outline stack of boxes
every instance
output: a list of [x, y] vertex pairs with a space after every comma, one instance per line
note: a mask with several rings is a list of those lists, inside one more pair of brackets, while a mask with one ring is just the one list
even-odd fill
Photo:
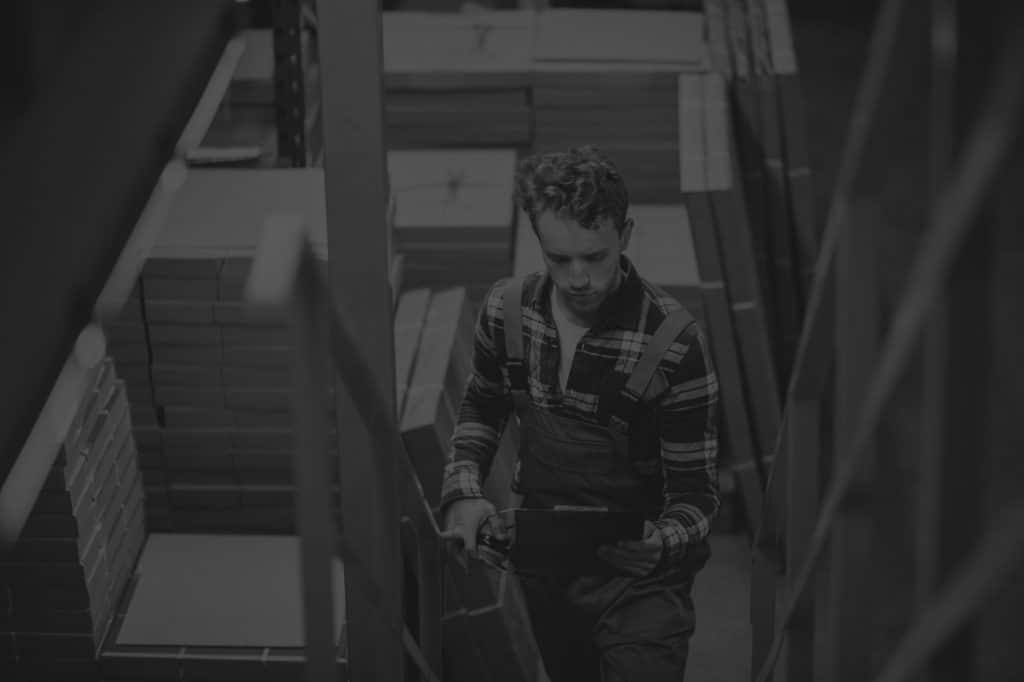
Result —
[[531, 57], [535, 13], [526, 11], [501, 10], [468, 14], [460, 13], [393, 11], [383, 12], [383, 62], [385, 97], [386, 140], [389, 148], [429, 148], [449, 146], [527, 147], [530, 141], [531, 121], [529, 94]]
[[643, 203], [677, 202], [680, 189], [680, 154], [677, 79], [680, 72], [705, 71], [709, 68], [701, 13], [671, 11], [550, 9], [539, 14], [535, 47], [533, 96], [535, 113], [534, 150], [539, 152], [562, 151], [572, 146], [591, 144], [602, 148], [629, 181], [631, 201]]
[[[401, 423], [402, 436], [431, 508], [438, 507], [444, 468], [467, 379], [471, 371], [474, 324], [464, 288], [453, 288], [429, 294], [423, 289], [403, 294], [396, 320], [396, 346], [400, 358], [415, 353], [407, 387], [399, 386], [399, 395], [405, 395]], [[512, 680], [531, 679], [537, 671], [539, 656], [531, 639], [523, 636], [530, 626], [516, 577], [506, 575], [479, 561], [470, 561], [467, 571], [449, 561], [444, 570], [445, 592], [443, 635], [447, 652], [457, 652], [444, 662], [453, 680], [479, 679]], [[515, 420], [511, 418], [485, 482], [485, 494], [500, 510], [513, 505], [512, 487], [518, 437]], [[407, 365], [402, 361], [397, 364], [400, 370]]]
[[[466, 289], [459, 287], [435, 292], [428, 299], [414, 292], [407, 299], [408, 303], [399, 322], [404, 329], [416, 330], [415, 321], [422, 320], [418, 333], [414, 360], [404, 394], [400, 424], [402, 436], [431, 507], [439, 505], [443, 471], [464, 390], [471, 370], [474, 319]], [[407, 338], [413, 338], [417, 333], [410, 331]]]
[[95, 658], [145, 540], [144, 496], [131, 425], [131, 413], [123, 381], [117, 377], [114, 364], [109, 358], [92, 369], [87, 389], [55, 463], [13, 551], [0, 564], [0, 668], [4, 679], [99, 679]]
[[[245, 283], [267, 216], [279, 211], [306, 215], [315, 249], [324, 258], [325, 230], [322, 171], [315, 169], [283, 170], [192, 170], [144, 267], [138, 282], [139, 296], [127, 305], [120, 325], [134, 330], [127, 343], [115, 343], [112, 351], [119, 366], [130, 367], [129, 390], [136, 399], [133, 410], [147, 417], [136, 425], [149, 501], [148, 510], [152, 529], [181, 532], [223, 532], [290, 533], [295, 527], [292, 477], [293, 426], [291, 401], [293, 344], [285, 322], [254, 317], [243, 301]], [[323, 396], [324, 414], [333, 414], [331, 392]], [[333, 463], [336, 450], [332, 416], [329, 452]], [[323, 357], [325, 375], [332, 365]]]
[[465, 287], [474, 305], [478, 304], [494, 281], [509, 274], [515, 219], [513, 196], [516, 154], [513, 150], [438, 150], [393, 150], [388, 153], [388, 168], [395, 205], [394, 221], [394, 250], [403, 256], [403, 285], [406, 289], [427, 288], [435, 291], [455, 286]]
[[[288, 531], [292, 526], [291, 442], [294, 429], [291, 402], [293, 342], [287, 326], [251, 318], [241, 298], [252, 259], [236, 258], [187, 260], [152, 258], [141, 273], [152, 360], [153, 401], [162, 418], [161, 438], [169, 501], [175, 527], [211, 528], [226, 524], [239, 529]], [[333, 394], [324, 394], [322, 403], [325, 416], [332, 413]], [[330, 372], [331, 362], [323, 357], [324, 372]]]

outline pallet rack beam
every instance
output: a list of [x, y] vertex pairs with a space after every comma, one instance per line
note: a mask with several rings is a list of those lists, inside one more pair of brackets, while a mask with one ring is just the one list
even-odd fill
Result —
[[304, 0], [273, 0], [272, 8], [273, 26], [274, 74], [274, 102], [279, 155], [293, 167], [306, 166], [309, 146], [306, 134], [307, 95], [304, 75], [303, 52]]

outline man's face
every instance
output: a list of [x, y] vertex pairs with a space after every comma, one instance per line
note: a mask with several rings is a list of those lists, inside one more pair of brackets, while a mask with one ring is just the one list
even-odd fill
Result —
[[574, 221], [561, 219], [548, 210], [537, 216], [537, 230], [539, 242], [548, 270], [560, 299], [571, 313], [585, 319], [591, 316], [618, 284], [620, 254], [627, 248], [633, 222], [628, 219], [620, 235], [610, 218], [601, 220], [597, 229], [586, 229]]

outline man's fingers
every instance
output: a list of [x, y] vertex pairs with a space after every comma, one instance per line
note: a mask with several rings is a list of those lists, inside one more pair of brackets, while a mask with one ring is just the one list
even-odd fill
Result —
[[440, 533], [440, 537], [444, 540], [453, 541], [463, 541], [463, 536], [461, 530], [458, 528], [454, 528], [445, 530]]
[[476, 548], [476, 537], [475, 533], [467, 532], [464, 526], [459, 525], [441, 532], [440, 537], [446, 541], [462, 545], [461, 549], [467, 552], [473, 553]]
[[486, 526], [497, 539], [506, 540], [509, 538], [509, 534], [504, 522], [499, 515], [495, 513], [490, 516], [485, 522]]
[[619, 569], [636, 576], [643, 576], [650, 572], [656, 563], [657, 556], [653, 555], [647, 546], [643, 546], [643, 551], [629, 551], [615, 545], [606, 545], [599, 548], [597, 553], [600, 558]]

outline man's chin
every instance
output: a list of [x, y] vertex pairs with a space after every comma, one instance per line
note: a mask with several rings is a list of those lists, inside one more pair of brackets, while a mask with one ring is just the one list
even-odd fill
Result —
[[574, 311], [584, 313], [590, 313], [596, 311], [604, 298], [597, 294], [584, 297], [572, 296], [568, 297], [570, 306]]

